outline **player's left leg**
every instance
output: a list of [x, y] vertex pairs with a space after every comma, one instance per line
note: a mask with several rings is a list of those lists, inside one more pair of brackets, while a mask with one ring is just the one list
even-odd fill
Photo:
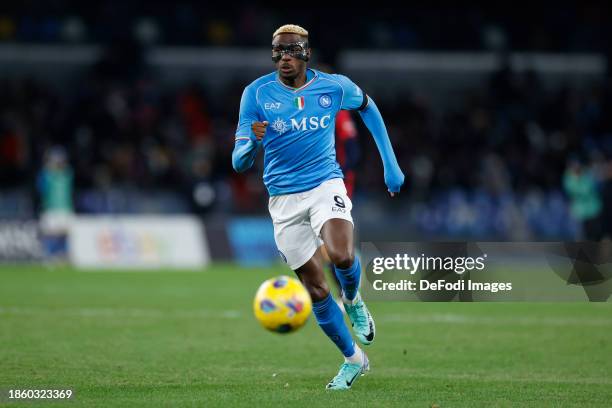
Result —
[[337, 304], [333, 301], [323, 270], [323, 262], [321, 254], [321, 249], [319, 248], [312, 257], [301, 266], [294, 270], [311, 297], [313, 304], [313, 311], [318, 324], [329, 338], [333, 341], [346, 358], [351, 357], [355, 352], [355, 344], [346, 325], [341, 311]]
[[353, 326], [355, 334], [361, 343], [367, 345], [373, 342], [375, 334], [375, 325], [371, 314], [362, 300], [358, 290], [360, 285], [361, 269], [359, 258], [354, 255], [353, 232], [353, 224], [345, 219], [333, 218], [325, 222], [321, 230], [321, 237], [326, 247], [328, 255], [334, 266], [335, 273], [342, 287], [342, 296], [345, 309]]
[[324, 332], [336, 345], [343, 354], [345, 359], [338, 374], [327, 384], [327, 389], [339, 390], [344, 389], [349, 389], [358, 376], [369, 370], [369, 364], [366, 354], [355, 344], [345, 323], [343, 314], [331, 295], [324, 275], [322, 258], [320, 248], [304, 265], [297, 268], [295, 272], [308, 291], [313, 301], [313, 312], [319, 325]]

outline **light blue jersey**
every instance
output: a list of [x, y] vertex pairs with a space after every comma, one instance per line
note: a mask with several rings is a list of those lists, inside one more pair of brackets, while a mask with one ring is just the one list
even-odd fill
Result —
[[253, 122], [269, 121], [263, 140], [264, 156], [264, 171], [263, 180], [271, 196], [295, 193], [309, 190], [332, 178], [342, 178], [343, 174], [336, 160], [335, 147], [335, 120], [337, 111], [363, 109], [367, 103], [367, 98], [360, 88], [345, 76], [325, 73], [308, 68], [307, 73], [307, 81], [301, 88], [291, 88], [281, 82], [276, 72], [260, 77], [245, 88], [241, 99], [239, 119], [236, 134], [237, 142], [242, 139], [256, 141], [256, 137], [250, 128]]

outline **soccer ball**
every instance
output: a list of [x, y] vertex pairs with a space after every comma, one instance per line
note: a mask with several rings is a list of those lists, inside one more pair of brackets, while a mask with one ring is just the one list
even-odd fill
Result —
[[286, 276], [280, 276], [275, 278], [267, 280], [260, 286], [256, 294], [253, 305], [255, 316], [262, 326], [268, 330], [279, 333], [287, 333], [295, 331], [305, 324], [312, 310], [312, 303], [309, 294], [299, 280]]

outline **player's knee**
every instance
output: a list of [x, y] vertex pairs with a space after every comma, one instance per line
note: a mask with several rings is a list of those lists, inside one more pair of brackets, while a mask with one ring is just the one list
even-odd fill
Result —
[[310, 295], [313, 302], [321, 301], [327, 297], [329, 293], [329, 288], [327, 284], [324, 280], [320, 281], [309, 281], [304, 281], [304, 285]]
[[331, 261], [336, 267], [344, 269], [350, 268], [354, 262], [354, 254], [352, 250], [348, 249], [338, 250], [328, 251], [329, 256]]

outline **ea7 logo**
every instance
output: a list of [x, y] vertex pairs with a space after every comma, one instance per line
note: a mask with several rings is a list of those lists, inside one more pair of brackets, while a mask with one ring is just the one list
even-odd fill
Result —
[[326, 128], [330, 126], [331, 115], [326, 115], [321, 118], [314, 116], [308, 118], [304, 117], [299, 122], [295, 119], [291, 118], [291, 124], [292, 130], [316, 130], [320, 128]]
[[332, 212], [335, 212], [346, 213], [346, 205], [342, 197], [338, 195], [335, 195], [334, 198], [335, 204], [332, 208]]
[[266, 102], [268, 103], [264, 103], [264, 107], [266, 110], [270, 110], [279, 109], [281, 105], [281, 103], [279, 102]]

